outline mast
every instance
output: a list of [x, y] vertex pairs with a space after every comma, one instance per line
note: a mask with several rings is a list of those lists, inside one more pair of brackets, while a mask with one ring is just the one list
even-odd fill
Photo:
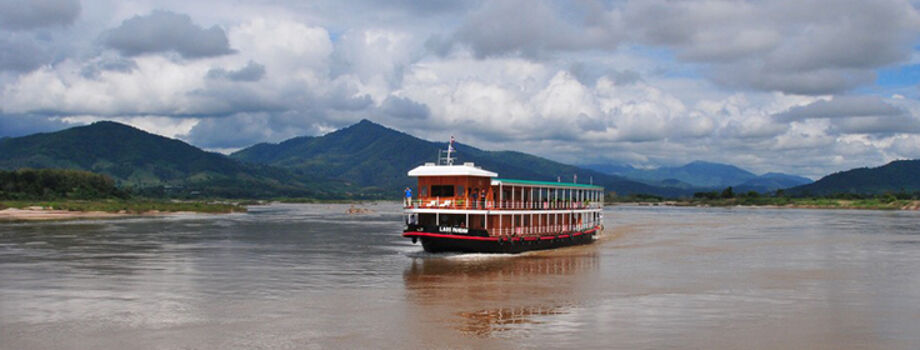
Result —
[[449, 166], [454, 164], [454, 158], [451, 156], [454, 151], [452, 144], [454, 143], [454, 136], [451, 135], [447, 150], [439, 150], [438, 165], [447, 165]]

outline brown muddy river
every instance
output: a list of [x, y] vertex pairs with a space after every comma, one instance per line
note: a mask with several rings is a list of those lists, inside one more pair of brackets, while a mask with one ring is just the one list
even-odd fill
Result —
[[372, 214], [346, 215], [347, 205], [277, 205], [253, 207], [248, 214], [175, 216], [171, 217], [37, 223], [0, 223], [0, 349], [103, 349], [498, 348], [598, 348], [920, 349], [920, 212], [610, 207], [605, 212], [606, 232], [594, 245], [518, 255], [431, 255], [399, 236], [402, 221], [396, 203], [366, 204]]

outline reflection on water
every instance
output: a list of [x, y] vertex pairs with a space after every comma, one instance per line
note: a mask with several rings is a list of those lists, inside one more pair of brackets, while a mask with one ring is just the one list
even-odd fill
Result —
[[457, 329], [466, 334], [470, 334], [480, 336], [490, 336], [497, 332], [512, 330], [512, 325], [537, 324], [543, 324], [543, 322], [533, 320], [533, 316], [547, 316], [565, 314], [564, 307], [529, 306], [531, 307], [504, 308], [485, 310], [481, 310], [474, 312], [461, 312], [460, 316], [464, 317], [467, 321], [464, 325]]
[[347, 215], [348, 205], [277, 205], [254, 207], [248, 214], [180, 216], [92, 221], [0, 224], [0, 349], [90, 348], [94, 349], [207, 348], [231, 349], [274, 348], [796, 348], [823, 349], [856, 348], [916, 349], [920, 343], [916, 327], [920, 314], [920, 212], [611, 207], [605, 213], [607, 229], [593, 245], [515, 255], [429, 254], [399, 236], [402, 224], [398, 204], [370, 203], [361, 215]]
[[455, 310], [451, 312], [459, 317], [454, 327], [463, 333], [481, 336], [495, 336], [499, 332], [522, 329], [514, 326], [544, 324], [537, 318], [561, 314], [578, 302], [579, 281], [593, 278], [599, 267], [599, 260], [595, 247], [588, 245], [550, 251], [533, 252], [519, 255], [506, 255], [494, 256], [475, 254], [467, 254], [443, 257], [432, 255], [415, 258], [403, 274], [409, 298], [413, 303], [428, 307], [427, 313], [445, 312], [444, 305]]

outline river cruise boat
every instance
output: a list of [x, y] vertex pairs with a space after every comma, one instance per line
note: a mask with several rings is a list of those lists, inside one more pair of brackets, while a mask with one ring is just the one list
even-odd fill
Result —
[[440, 152], [437, 163], [426, 163], [409, 171], [408, 176], [417, 178], [416, 198], [406, 198], [404, 212], [407, 226], [402, 235], [415, 243], [420, 241], [425, 251], [440, 252], [514, 253], [592, 243], [602, 227], [603, 187], [589, 184], [507, 179], [498, 177], [497, 173], [485, 170], [472, 163], [454, 164], [452, 140], [447, 150]]

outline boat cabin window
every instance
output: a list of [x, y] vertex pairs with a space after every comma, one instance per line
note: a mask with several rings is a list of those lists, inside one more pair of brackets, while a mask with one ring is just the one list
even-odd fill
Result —
[[454, 191], [454, 185], [432, 185], [431, 192], [431, 197], [453, 197], [455, 192]]
[[428, 187], [426, 186], [422, 186], [419, 191], [420, 191], [419, 195], [420, 199], [422, 197], [427, 197]]
[[459, 195], [461, 196], [465, 196], [466, 194], [464, 190], [464, 186], [460, 185], [458, 186], [457, 187], [457, 193], [461, 194]]

